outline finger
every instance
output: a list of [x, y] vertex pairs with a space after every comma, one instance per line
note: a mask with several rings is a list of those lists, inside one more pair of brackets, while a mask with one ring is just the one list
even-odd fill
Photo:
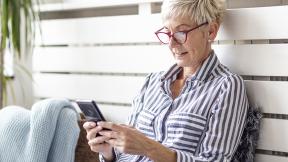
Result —
[[117, 139], [109, 139], [104, 141], [114, 147], [118, 147], [119, 145], [117, 141]]
[[88, 141], [88, 144], [91, 146], [98, 145], [104, 143], [104, 142], [109, 140], [109, 137], [104, 136], [100, 136], [95, 138], [94, 138]]
[[121, 124], [119, 125], [127, 128], [131, 128], [133, 129], [135, 128], [131, 125]]
[[102, 126], [104, 128], [105, 128], [115, 131], [119, 132], [119, 131], [123, 130], [124, 127], [121, 126], [113, 123], [111, 122], [106, 122], [100, 121], [102, 122], [98, 122], [97, 125]]
[[119, 133], [114, 131], [100, 131], [99, 134], [103, 136], [105, 136], [111, 138], [117, 139], [119, 135]]
[[83, 126], [85, 130], [89, 130], [95, 127], [96, 127], [96, 123], [94, 122], [85, 122], [83, 125]]
[[87, 137], [86, 135], [87, 140], [90, 140], [96, 137], [96, 134], [102, 130], [103, 128], [100, 126], [98, 126], [94, 128], [87, 131]]

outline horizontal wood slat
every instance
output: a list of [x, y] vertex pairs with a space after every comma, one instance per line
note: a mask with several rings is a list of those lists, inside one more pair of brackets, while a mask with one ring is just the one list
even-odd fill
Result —
[[63, 45], [68, 44], [84, 44], [107, 43], [121, 43], [158, 42], [158, 40], [154, 33], [158, 29], [162, 27], [161, 23], [161, 19], [158, 15], [156, 16], [143, 16], [132, 15], [128, 16], [123, 16], [101, 17], [90, 18], [68, 19], [46, 20], [42, 21], [41, 25], [42, 31], [42, 38], [38, 33], [36, 39], [36, 44], [55, 45], [59, 44]]
[[256, 154], [255, 161], [256, 162], [287, 162], [288, 160], [288, 158], [286, 157], [274, 156], [270, 155]]
[[[60, 11], [67, 10], [75, 10], [92, 8], [111, 7], [120, 6], [124, 6], [135, 5], [143, 3], [149, 3], [162, 2], [162, 0], [144, 0], [146, 1], [140, 0], [127, 0], [123, 1], [115, 0], [104, 0], [106, 1], [100, 0], [82, 0], [80, 1], [75, 1], [69, 2], [55, 3], [40, 5], [39, 8], [41, 12], [45, 12], [49, 11], [50, 12], [57, 11], [62, 10]], [[38, 6], [36, 6], [34, 7], [38, 9]]]
[[155, 45], [150, 45], [146, 46], [115, 46], [93, 47], [56, 47], [36, 48], [33, 62], [34, 66], [33, 67], [34, 71], [51, 72], [99, 72], [142, 73], [150, 73], [150, 72], [166, 70], [174, 63], [172, 55], [170, 51], [167, 46]]
[[288, 14], [288, 6], [274, 6], [272, 7], [245, 8], [236, 9], [228, 10], [225, 17], [221, 28], [220, 29], [219, 34], [217, 38], [219, 40], [243, 40], [264, 39], [288, 39], [288, 34], [287, 30], [288, 26], [288, 21], [283, 21], [283, 16]]
[[222, 64], [226, 65], [232, 71], [236, 73], [241, 75], [262, 76], [288, 76], [288, 65], [286, 60], [288, 60], [288, 44], [252, 44], [250, 45], [214, 45], [213, 47], [216, 53]]
[[[115, 46], [93, 47], [52, 47], [36, 48], [34, 58], [34, 71], [55, 72], [111, 72], [134, 73], [146, 73], [165, 70], [174, 63], [173, 57], [168, 47], [163, 45], [141, 45], [137, 46]], [[252, 45], [214, 45], [213, 47], [221, 63], [228, 67], [234, 72], [241, 75], [262, 76], [288, 76], [288, 64], [286, 63], [288, 59], [288, 44], [254, 44]]]
[[287, 101], [288, 95], [288, 82], [282, 81], [246, 81], [245, 83], [248, 95], [249, 101], [250, 99], [251, 104], [257, 107], [260, 107], [263, 112], [267, 113], [284, 114], [288, 114], [288, 99]]
[[98, 105], [106, 120], [109, 121], [114, 122], [120, 124], [127, 124], [127, 121], [129, 116], [132, 112], [132, 107], [120, 106], [106, 105], [102, 105], [100, 104]]
[[63, 97], [71, 99], [93, 99], [97, 101], [108, 102], [131, 103], [133, 98], [138, 92], [141, 88], [142, 84], [144, 84], [145, 77], [131, 77], [109, 76], [103, 76], [75, 75], [53, 74], [34, 74], [35, 86], [35, 93], [36, 97], [40, 98], [55, 97]]
[[288, 152], [288, 127], [288, 120], [274, 119], [263, 119], [261, 122], [260, 135], [258, 144], [257, 148], [265, 150], [279, 151], [284, 152]]

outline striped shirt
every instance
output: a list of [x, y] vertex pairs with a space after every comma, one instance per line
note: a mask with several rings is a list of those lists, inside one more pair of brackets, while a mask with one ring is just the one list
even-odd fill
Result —
[[[243, 81], [241, 77], [231, 72], [224, 66], [219, 61], [216, 55], [212, 52], [195, 74], [186, 79], [184, 86], [179, 95], [173, 100], [170, 88], [172, 82], [176, 80], [178, 75], [183, 69], [175, 64], [168, 71], [149, 74], [143, 87], [140, 92], [133, 101], [133, 106], [134, 110], [129, 118], [128, 123], [152, 139], [175, 151], [177, 155], [177, 162], [218, 162], [230, 161], [239, 143], [244, 125], [248, 108], [248, 102]], [[146, 162], [153, 161], [146, 157], [120, 153], [115, 150], [117, 162]]]

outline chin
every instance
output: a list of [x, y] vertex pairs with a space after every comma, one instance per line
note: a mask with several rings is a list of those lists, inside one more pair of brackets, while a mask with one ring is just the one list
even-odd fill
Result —
[[189, 64], [188, 63], [184, 61], [176, 60], [176, 64], [181, 67], [189, 66]]

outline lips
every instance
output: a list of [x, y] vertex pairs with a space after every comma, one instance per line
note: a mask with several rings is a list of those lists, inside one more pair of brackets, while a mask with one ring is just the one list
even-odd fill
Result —
[[177, 56], [183, 56], [189, 52], [183, 52], [181, 53], [173, 53]]

